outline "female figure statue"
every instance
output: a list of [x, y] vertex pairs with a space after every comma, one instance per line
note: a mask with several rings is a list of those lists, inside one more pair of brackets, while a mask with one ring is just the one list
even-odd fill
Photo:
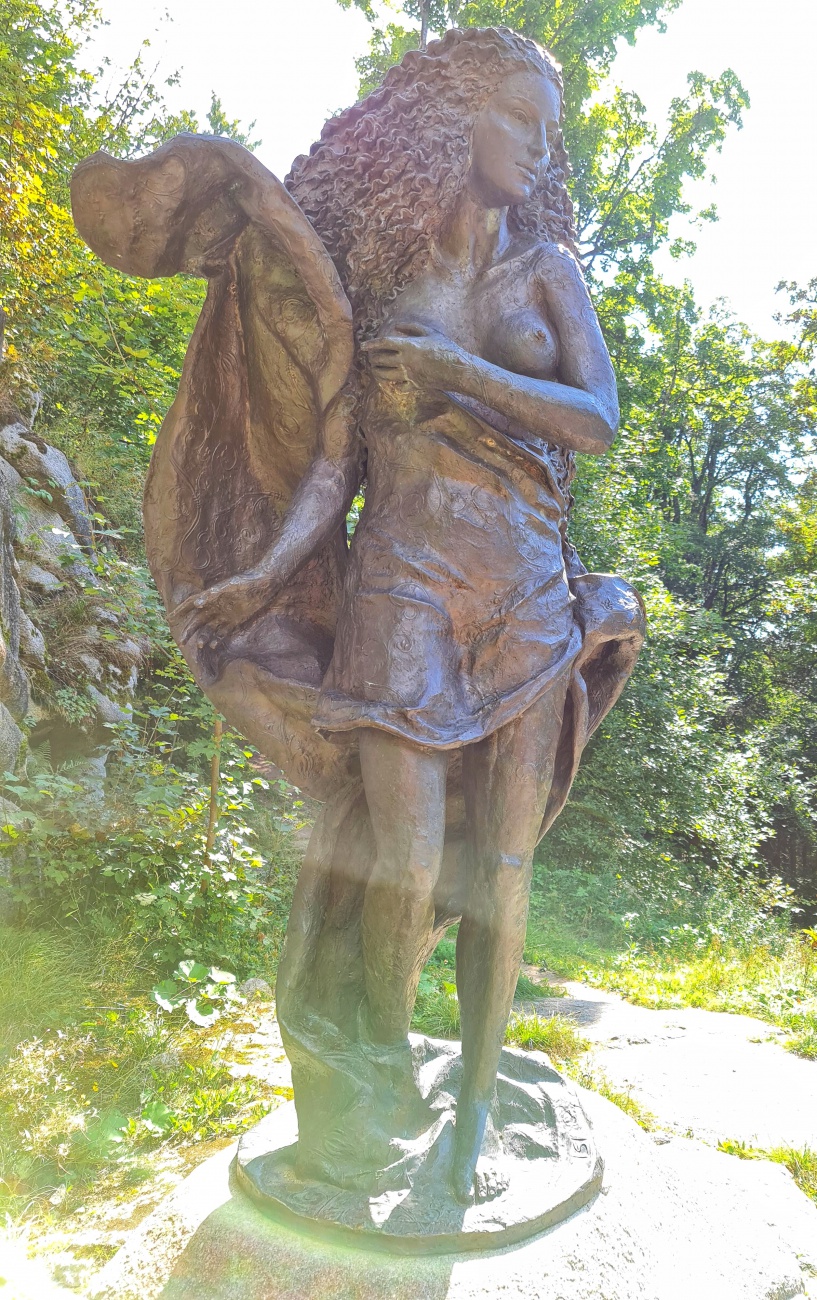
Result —
[[[501, 1196], [506, 1182], [481, 1154], [493, 1106], [500, 1054], [521, 960], [534, 848], [567, 796], [584, 742], [622, 689], [642, 642], [643, 612], [638, 596], [616, 577], [587, 574], [566, 536], [574, 453], [602, 454], [617, 433], [618, 409], [611, 363], [577, 262], [560, 127], [563, 85], [552, 58], [510, 31], [469, 29], [408, 54], [367, 99], [328, 122], [310, 155], [296, 160], [285, 189], [235, 143], [183, 136], [142, 162], [122, 164], [98, 154], [77, 170], [74, 198], [76, 222], [90, 244], [113, 264], [143, 275], [193, 269], [210, 277], [210, 291], [154, 461], [144, 507], [149, 555], [177, 637], [198, 679], [221, 710], [305, 789], [324, 800], [296, 894], [278, 986], [279, 1013], [294, 1071], [301, 1178], [384, 1191], [416, 1178], [417, 1076], [407, 1038], [421, 969], [439, 936], [458, 916], [457, 979], [462, 1029], [461, 1078], [446, 1178], [461, 1203]], [[365, 474], [365, 506], [347, 554], [342, 524]]]

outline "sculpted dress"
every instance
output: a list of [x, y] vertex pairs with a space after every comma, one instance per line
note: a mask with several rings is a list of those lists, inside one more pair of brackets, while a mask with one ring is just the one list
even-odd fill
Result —
[[[342, 730], [373, 724], [420, 744], [450, 749], [479, 740], [513, 719], [542, 696], [570, 668], [582, 646], [581, 630], [574, 620], [563, 555], [567, 504], [556, 461], [540, 442], [513, 431], [487, 409], [454, 396], [400, 390], [387, 384], [374, 388], [367, 403], [364, 426], [368, 453], [366, 502], [351, 549], [332, 662], [324, 681], [314, 720], [324, 729]], [[540, 316], [515, 334], [512, 361], [547, 380], [558, 377], [558, 345], [553, 332]], [[501, 297], [507, 279], [530, 280], [540, 249], [533, 249], [489, 271], [489, 295]], [[495, 318], [495, 333], [502, 335], [504, 320]]]
[[[219, 711], [307, 794], [323, 802], [296, 887], [278, 976], [277, 1012], [293, 1069], [301, 1167], [329, 1184], [401, 1186], [408, 1167], [442, 1123], [438, 1110], [395, 1106], [392, 1066], [374, 1058], [359, 1036], [360, 1012], [366, 998], [359, 921], [376, 851], [358, 763], [356, 729], [377, 725], [417, 743], [451, 750], [447, 789], [446, 846], [429, 951], [460, 913], [466, 884], [461, 748], [505, 725], [567, 677], [564, 717], [543, 834], [565, 803], [585, 742], [623, 690], [643, 640], [643, 605], [631, 586], [612, 575], [584, 573], [564, 537], [568, 489], [561, 456], [473, 399], [373, 385], [366, 397], [363, 426], [368, 455], [366, 505], [349, 551], [344, 520], [355, 488], [359, 435], [348, 396], [355, 372], [351, 310], [335, 269], [313, 228], [283, 186], [240, 145], [212, 137], [180, 136], [143, 160], [122, 162], [100, 152], [78, 167], [71, 187], [76, 225], [94, 251], [125, 273], [150, 276], [189, 271], [209, 278], [207, 299], [186, 356], [179, 392], [156, 442], [145, 497], [145, 539], [151, 570], [192, 673]], [[329, 483], [325, 517], [302, 524], [309, 546], [292, 578], [252, 617], [188, 641], [179, 606], [218, 581], [252, 570], [304, 502], [303, 483]], [[484, 307], [505, 367], [548, 378], [558, 374], [558, 344], [546, 320], [493, 318], [487, 299]], [[524, 282], [540, 252], [533, 248], [491, 270], [497, 282]], [[519, 351], [509, 354], [502, 331]]]

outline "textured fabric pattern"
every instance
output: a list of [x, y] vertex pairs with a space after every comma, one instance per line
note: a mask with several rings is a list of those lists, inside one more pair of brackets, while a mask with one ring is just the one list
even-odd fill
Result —
[[390, 395], [384, 386], [374, 394], [368, 413], [369, 474], [366, 504], [352, 546], [332, 661], [319, 700], [314, 721], [325, 730], [343, 730], [361, 725], [376, 725], [421, 744], [444, 747], [476, 741], [508, 722], [539, 698], [570, 666], [581, 648], [581, 633], [572, 616], [572, 600], [564, 568], [561, 531], [566, 503], [544, 450], [527, 446], [472, 415], [454, 400]]

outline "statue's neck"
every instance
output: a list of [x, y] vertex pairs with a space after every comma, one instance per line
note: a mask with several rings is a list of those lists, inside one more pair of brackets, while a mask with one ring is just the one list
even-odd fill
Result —
[[456, 205], [442, 232], [439, 244], [440, 249], [447, 259], [455, 261], [462, 269], [476, 272], [494, 264], [505, 252], [510, 242], [510, 236], [507, 224], [507, 208], [487, 208], [474, 197], [466, 187], [460, 195]]

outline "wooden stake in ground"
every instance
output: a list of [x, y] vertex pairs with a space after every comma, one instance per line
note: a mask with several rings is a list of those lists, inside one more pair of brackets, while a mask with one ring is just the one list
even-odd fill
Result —
[[223, 722], [220, 715], [216, 715], [214, 720], [213, 735], [213, 751], [211, 762], [209, 812], [205, 854], [205, 862], [209, 867], [211, 854], [214, 846], [215, 835], [218, 819], [218, 796], [220, 776], [220, 753], [223, 730]]

